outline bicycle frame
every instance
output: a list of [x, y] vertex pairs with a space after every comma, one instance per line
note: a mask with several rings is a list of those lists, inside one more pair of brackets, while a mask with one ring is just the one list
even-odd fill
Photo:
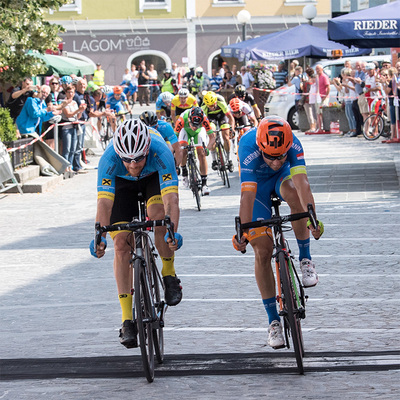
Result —
[[201, 175], [197, 165], [196, 158], [196, 150], [193, 142], [193, 138], [190, 138], [188, 145], [183, 147], [183, 148], [187, 150], [187, 163], [190, 189], [191, 189], [196, 200], [197, 207], [199, 212], [201, 209], [201, 194], [202, 186]]

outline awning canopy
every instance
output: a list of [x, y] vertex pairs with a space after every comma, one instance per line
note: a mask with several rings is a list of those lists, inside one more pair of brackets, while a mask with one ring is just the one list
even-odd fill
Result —
[[333, 41], [347, 45], [353, 45], [364, 48], [400, 47], [400, 1], [393, 2], [352, 13], [344, 15], [328, 20], [328, 37]]
[[95, 65], [87, 62], [63, 56], [46, 54], [31, 54], [43, 60], [47, 64], [48, 69], [44, 75], [49, 76], [56, 74], [60, 76], [74, 74], [78, 76], [91, 75], [93, 74], [95, 69]]
[[348, 48], [348, 47], [329, 40], [325, 30], [309, 25], [300, 25], [293, 28], [252, 39], [228, 46], [221, 47], [221, 55], [227, 57], [237, 57], [239, 61], [248, 60], [276, 60], [291, 59], [304, 56], [324, 58], [329, 56], [330, 51], [335, 50], [342, 50], [343, 57], [358, 56], [371, 53], [371, 49], [359, 49], [354, 47]]

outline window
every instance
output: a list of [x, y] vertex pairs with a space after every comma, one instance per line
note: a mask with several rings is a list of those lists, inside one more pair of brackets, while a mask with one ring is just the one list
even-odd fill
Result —
[[139, 12], [141, 13], [145, 10], [159, 10], [164, 9], [168, 11], [166, 12], [171, 12], [171, 0], [139, 0]]
[[243, 6], [245, 5], [245, 1], [243, 0], [213, 0], [212, 5], [214, 7], [226, 7]]
[[64, 5], [59, 8], [59, 11], [75, 11], [79, 14], [81, 14], [82, 10], [82, 0], [74, 0], [76, 1], [71, 1], [71, 3]]
[[310, 4], [316, 5], [317, 4], [317, 0], [284, 0], [284, 6], [304, 6]]

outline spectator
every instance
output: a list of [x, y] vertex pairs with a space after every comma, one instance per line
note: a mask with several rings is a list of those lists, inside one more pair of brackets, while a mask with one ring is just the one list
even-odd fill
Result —
[[[349, 68], [343, 68], [341, 72], [341, 79], [336, 77], [332, 81], [337, 90], [341, 97], [345, 105], [345, 112], [348, 122], [350, 131], [347, 133], [351, 138], [357, 136], [356, 129], [356, 122], [352, 108], [353, 102], [356, 96], [354, 89], [354, 84], [350, 82], [349, 78], [350, 78], [352, 74], [352, 70]], [[344, 131], [342, 136], [346, 134]]]
[[231, 71], [232, 71], [232, 75], [236, 77], [238, 73], [237, 66], [235, 65], [233, 65]]
[[218, 73], [217, 75], [217, 71], [214, 67], [214, 69], [212, 69], [212, 75], [210, 78], [211, 91], [216, 92], [216, 93], [220, 91], [222, 87], [223, 81], [223, 80]]
[[68, 85], [65, 89], [66, 99], [66, 104], [63, 108], [62, 113], [62, 123], [67, 123], [61, 127], [62, 147], [62, 151], [61, 155], [71, 164], [66, 170], [66, 172], [72, 172], [71, 165], [76, 173], [81, 173], [83, 172], [82, 168], [75, 169], [74, 166], [76, 158], [77, 138], [77, 130], [78, 125], [71, 123], [77, 121], [81, 117], [83, 110], [87, 107], [83, 103], [78, 106], [78, 103], [74, 100], [75, 92], [75, 87], [72, 85]]
[[364, 121], [368, 115], [368, 106], [367, 101], [365, 97], [364, 91], [365, 81], [366, 75], [364, 71], [365, 63], [357, 61], [355, 64], [355, 75], [347, 79], [354, 84], [357, 98], [353, 103], [352, 107], [354, 116], [356, 121], [356, 135], [362, 135], [362, 128]]
[[39, 89], [39, 87], [33, 84], [33, 80], [27, 76], [22, 82], [21, 86], [14, 88], [8, 100], [5, 105], [10, 111], [10, 115], [15, 122], [18, 116], [22, 110], [27, 99], [31, 97], [37, 97], [37, 93]]
[[139, 66], [138, 79], [138, 100], [141, 107], [145, 102], [147, 106], [151, 105], [149, 103], [149, 89], [148, 84], [149, 80], [149, 76], [146, 70], [146, 67], [144, 59]]
[[161, 92], [169, 92], [174, 95], [177, 90], [176, 84], [176, 80], [172, 77], [170, 69], [165, 69], [163, 73], [164, 77], [161, 82]]
[[290, 64], [290, 68], [288, 76], [288, 78], [293, 78], [295, 75], [295, 69], [298, 65], [299, 67], [299, 62], [297, 60], [293, 60]]
[[323, 125], [322, 112], [323, 112], [322, 108], [328, 106], [329, 102], [330, 85], [330, 81], [327, 75], [324, 73], [322, 65], [318, 64], [315, 69], [316, 69], [316, 77], [318, 90], [317, 97], [317, 131], [322, 131]]
[[128, 86], [131, 80], [132, 76], [130, 72], [129, 68], [126, 68], [122, 77], [122, 81], [120, 85], [126, 85]]
[[97, 63], [96, 66], [96, 70], [95, 70], [93, 75], [93, 79], [92, 79], [95, 85], [100, 86], [104, 86], [105, 84], [105, 72], [101, 67], [101, 63]]
[[295, 87], [295, 108], [297, 112], [298, 110], [298, 104], [302, 96], [301, 94], [302, 92], [302, 78], [303, 68], [300, 66], [296, 66], [294, 72], [294, 76], [290, 78], [289, 77], [288, 86], [290, 86], [294, 85]]
[[254, 78], [250, 72], [248, 72], [246, 67], [244, 66], [242, 66], [240, 72], [241, 70], [240, 74], [242, 85], [244, 85], [247, 91], [252, 85], [254, 81]]
[[171, 77], [178, 83], [180, 83], [181, 79], [181, 73], [179, 71], [177, 63], [172, 63], [171, 73]]
[[129, 83], [127, 87], [124, 88], [124, 93], [126, 96], [129, 103], [130, 101], [132, 105], [134, 105], [137, 99], [138, 85], [138, 71], [135, 66], [136, 65], [132, 64], [130, 74], [131, 78]]
[[41, 125], [42, 121], [47, 121], [54, 116], [61, 114], [61, 110], [51, 110], [46, 107], [45, 99], [49, 96], [50, 92], [50, 87], [46, 85], [40, 86], [39, 97], [28, 97], [20, 113], [16, 119], [16, 123], [19, 131], [21, 135], [25, 135], [34, 134], [36, 130], [41, 131]]
[[233, 75], [231, 71], [227, 71], [225, 74], [225, 77], [223, 81], [224, 83], [224, 87], [225, 89], [234, 88], [236, 85], [236, 77], [234, 76]]
[[195, 74], [195, 66], [191, 65], [189, 68], [189, 70], [184, 76], [183, 82], [184, 84], [188, 84], [189, 81], [190, 83], [191, 78], [192, 80]]
[[158, 74], [156, 70], [155, 69], [153, 64], [150, 64], [149, 69], [147, 73], [149, 77], [150, 91], [149, 97], [150, 95], [150, 101], [154, 101], [155, 102], [160, 92], [158, 81]]
[[225, 76], [225, 74], [229, 69], [229, 67], [227, 63], [225, 62], [223, 62], [219, 71], [219, 74], [223, 80]]
[[287, 81], [288, 72], [285, 69], [285, 63], [284, 61], [280, 61], [278, 64], [278, 70], [273, 73], [273, 76], [275, 80], [275, 84], [276, 88], [283, 86]]
[[[397, 96], [397, 100], [400, 96], [400, 86], [398, 82], [398, 78], [400, 70], [400, 61], [395, 66], [399, 68], [392, 67], [386, 70], [388, 77], [383, 76], [381, 81], [384, 90], [389, 100], [389, 111], [391, 130], [391, 138], [382, 142], [386, 143], [396, 143], [400, 141], [396, 133], [396, 107], [394, 101], [395, 96]], [[400, 109], [397, 105], [397, 121], [400, 121]]]
[[313, 69], [309, 67], [306, 70], [307, 80], [303, 81], [303, 85], [302, 89], [305, 97], [303, 105], [306, 113], [310, 128], [309, 132], [315, 132], [316, 130], [317, 112], [315, 104], [316, 102], [316, 91], [317, 93], [316, 77]]
[[368, 105], [368, 114], [370, 111], [370, 107], [375, 97], [379, 96], [381, 89], [380, 83], [378, 81], [376, 77], [376, 67], [374, 63], [370, 63], [366, 64], [365, 69], [367, 73], [367, 75], [365, 79], [365, 86], [364, 90]]

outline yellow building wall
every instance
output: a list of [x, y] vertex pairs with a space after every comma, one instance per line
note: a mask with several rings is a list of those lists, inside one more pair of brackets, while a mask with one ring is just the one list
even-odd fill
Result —
[[[250, 12], [251, 16], [269, 16], [292, 15], [297, 15], [302, 16], [302, 11], [306, 3], [299, 6], [284, 6], [285, 0], [246, 0], [244, 5], [231, 7], [227, 6], [213, 6], [213, 0], [196, 0], [196, 12], [198, 17], [223, 17], [236, 16], [238, 12], [244, 9]], [[323, 15], [331, 14], [331, 0], [321, 0], [316, 4], [314, 4], [317, 9], [317, 13]]]
[[156, 10], [144, 10], [141, 14], [139, 11], [139, 5], [137, 0], [82, 0], [82, 11], [81, 15], [76, 12], [56, 11], [52, 14], [46, 14], [46, 19], [50, 21], [70, 20], [72, 18], [75, 20], [84, 20], [88, 19], [92, 20], [129, 19], [142, 19], [143, 17], [147, 19], [157, 19], [184, 18], [186, 13], [186, 0], [172, 0], [171, 12], [162, 9]]

